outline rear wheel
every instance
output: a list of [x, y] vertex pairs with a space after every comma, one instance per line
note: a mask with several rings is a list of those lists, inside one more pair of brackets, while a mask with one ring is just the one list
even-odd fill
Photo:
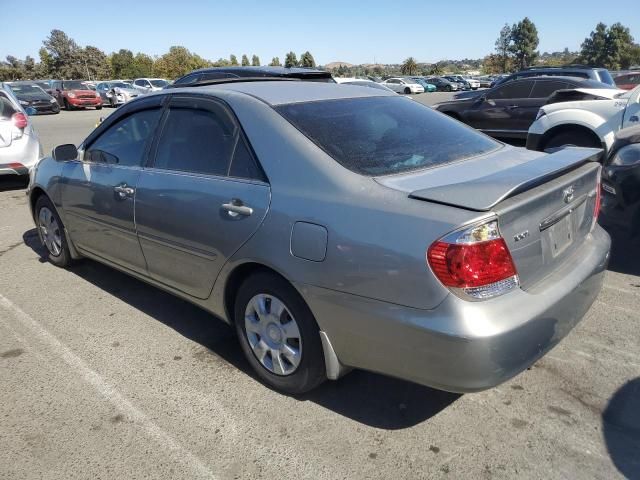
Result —
[[96, 110], [100, 110], [104, 107], [100, 106], [96, 106], [95, 108]]
[[290, 394], [301, 394], [314, 388], [326, 379], [323, 352], [318, 327], [310, 310], [296, 290], [284, 279], [274, 274], [263, 272], [249, 277], [239, 288], [234, 311], [236, 328], [242, 349], [247, 359], [259, 377], [270, 386], [280, 391]]
[[70, 265], [72, 261], [64, 232], [64, 226], [54, 206], [48, 197], [43, 195], [38, 198], [35, 208], [35, 216], [37, 224], [38, 235], [44, 247], [45, 253], [44, 257], [56, 266], [62, 267], [66, 267]]
[[451, 85], [447, 85], [445, 89], [445, 91], [450, 92], [452, 91], [452, 87]]
[[554, 134], [544, 143], [544, 150], [547, 150], [561, 147], [572, 146], [584, 147], [601, 148], [602, 146], [599, 140], [594, 134], [584, 130], [578, 129], [569, 129]]

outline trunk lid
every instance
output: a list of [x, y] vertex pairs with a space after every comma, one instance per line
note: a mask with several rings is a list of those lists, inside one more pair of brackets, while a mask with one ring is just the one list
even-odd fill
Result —
[[517, 269], [521, 287], [526, 290], [548, 276], [581, 246], [593, 226], [596, 192], [600, 171], [599, 159], [601, 151], [597, 149], [566, 148], [551, 154], [527, 151], [523, 149], [505, 148], [500, 151], [476, 158], [412, 174], [392, 177], [377, 177], [376, 181], [390, 188], [406, 191], [410, 198], [442, 204], [474, 211], [497, 214], [501, 234], [509, 248]]

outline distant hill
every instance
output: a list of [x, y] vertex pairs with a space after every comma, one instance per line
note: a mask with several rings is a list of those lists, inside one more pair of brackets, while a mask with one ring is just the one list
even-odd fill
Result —
[[354, 66], [354, 65], [349, 63], [343, 62], [330, 62], [324, 66], [327, 70], [331, 70], [339, 68], [341, 66], [345, 66], [343, 67], [350, 68]]

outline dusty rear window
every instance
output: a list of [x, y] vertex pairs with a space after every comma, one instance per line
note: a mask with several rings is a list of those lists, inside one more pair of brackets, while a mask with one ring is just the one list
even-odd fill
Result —
[[500, 148], [502, 144], [416, 101], [399, 96], [395, 97], [372, 97], [289, 104], [276, 107], [277, 111], [318, 146], [342, 165], [350, 170], [363, 175], [374, 176], [393, 174], [432, 167], [479, 155]]

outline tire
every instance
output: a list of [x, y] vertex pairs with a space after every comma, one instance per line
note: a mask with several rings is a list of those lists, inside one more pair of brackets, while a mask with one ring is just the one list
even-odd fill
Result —
[[602, 146], [596, 135], [584, 130], [574, 129], [568, 129], [570, 130], [565, 130], [552, 135], [544, 144], [544, 150], [568, 146], [590, 147], [597, 148], [601, 148]]
[[64, 106], [65, 110], [69, 111], [73, 109], [66, 98], [64, 100]]
[[95, 108], [96, 110], [100, 110], [104, 107], [100, 106], [96, 106]]
[[451, 85], [447, 85], [445, 88], [445, 91], [449, 92], [453, 92], [451, 91], [453, 90]]
[[[238, 290], [234, 308], [235, 326], [244, 355], [260, 379], [270, 387], [287, 394], [297, 395], [312, 390], [326, 379], [323, 351], [318, 326], [310, 310], [298, 292], [283, 278], [269, 272], [260, 272], [249, 277], [243, 282]], [[272, 316], [272, 307], [280, 310], [280, 316]]]
[[41, 195], [38, 199], [35, 206], [35, 218], [39, 237], [44, 249], [43, 257], [50, 262], [55, 265], [62, 268], [70, 266], [72, 261], [64, 231], [64, 226], [53, 204], [47, 196]]
[[410, 88], [408, 87], [407, 86], [404, 90], [405, 95], [406, 94], [410, 94], [411, 92]]

